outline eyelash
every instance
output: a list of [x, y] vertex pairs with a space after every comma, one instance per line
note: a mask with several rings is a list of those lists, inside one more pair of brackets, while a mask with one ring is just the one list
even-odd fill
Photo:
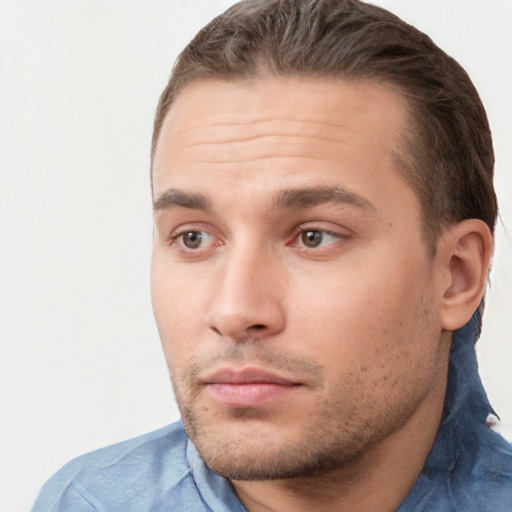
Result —
[[[291, 242], [287, 244], [292, 247], [296, 247], [305, 252], [316, 252], [320, 249], [340, 241], [349, 239], [349, 236], [338, 233], [316, 226], [301, 227], [297, 229], [292, 238]], [[201, 237], [214, 237], [209, 232], [203, 229], [188, 228], [171, 234], [168, 240], [168, 245], [179, 244], [181, 250], [191, 253], [199, 253], [211, 247], [223, 245], [220, 241], [213, 243], [206, 247], [187, 247], [184, 241], [184, 237], [188, 234], [196, 233]], [[303, 238], [308, 233], [322, 234], [318, 245], [309, 247], [305, 243]], [[333, 239], [331, 243], [323, 244], [325, 237]]]
[[304, 227], [299, 229], [298, 233], [293, 237], [294, 243], [290, 244], [295, 247], [299, 247], [305, 250], [309, 250], [313, 251], [318, 249], [320, 247], [324, 247], [321, 245], [315, 247], [308, 247], [303, 243], [299, 243], [305, 241], [300, 239], [307, 233], [319, 233], [323, 236], [320, 241], [320, 245], [325, 237], [330, 237], [335, 239], [330, 243], [349, 238], [338, 233], [319, 227]]
[[[176, 243], [180, 243], [181, 249], [188, 251], [196, 251], [196, 248], [191, 248], [186, 246], [183, 240], [187, 234], [195, 233], [201, 235], [205, 234], [210, 237], [213, 236], [205, 230], [201, 229], [195, 229], [186, 229], [176, 233], [171, 234], [168, 240], [168, 245], [172, 245]], [[216, 243], [212, 245], [221, 245], [221, 243]], [[180, 242], [181, 238], [181, 244]]]

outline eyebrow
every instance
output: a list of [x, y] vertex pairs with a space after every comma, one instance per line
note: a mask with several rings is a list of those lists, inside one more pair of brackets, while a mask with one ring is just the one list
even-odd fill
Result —
[[[286, 189], [279, 192], [274, 198], [273, 205], [274, 209], [295, 209], [306, 208], [328, 203], [348, 205], [354, 206], [371, 213], [376, 213], [376, 209], [369, 200], [358, 194], [349, 191], [339, 186], [323, 187], [308, 188]], [[153, 203], [153, 209], [154, 213], [178, 207], [208, 211], [212, 209], [210, 200], [205, 195], [197, 193], [190, 193], [171, 188], [156, 197]]]
[[288, 189], [281, 191], [277, 196], [275, 200], [275, 204], [277, 208], [284, 208], [297, 209], [311, 207], [327, 203], [341, 204], [354, 206], [371, 213], [376, 213], [376, 209], [372, 203], [367, 199], [360, 195], [349, 191], [339, 186], [331, 187], [309, 188]]
[[156, 213], [160, 211], [167, 210], [178, 207], [193, 209], [206, 210], [211, 210], [211, 204], [207, 197], [202, 194], [192, 193], [188, 193], [175, 189], [169, 189], [156, 197], [153, 202], [153, 211]]

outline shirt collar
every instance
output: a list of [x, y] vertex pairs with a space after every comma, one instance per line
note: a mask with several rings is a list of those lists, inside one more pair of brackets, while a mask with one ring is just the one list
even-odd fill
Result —
[[466, 440], [474, 440], [478, 438], [478, 432], [483, 428], [487, 429], [486, 422], [488, 415], [494, 413], [482, 384], [476, 359], [475, 344], [480, 334], [481, 329], [483, 304], [473, 315], [469, 322], [454, 332], [452, 342], [446, 395], [442, 422], [432, 450], [425, 463], [425, 468], [429, 470], [435, 468], [449, 471], [453, 470]]

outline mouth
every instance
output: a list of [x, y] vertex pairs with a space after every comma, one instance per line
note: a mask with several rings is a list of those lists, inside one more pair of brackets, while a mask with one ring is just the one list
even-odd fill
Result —
[[263, 406], [280, 399], [299, 388], [302, 384], [263, 369], [252, 367], [242, 368], [223, 368], [212, 373], [203, 378], [202, 382], [211, 397], [220, 404], [232, 408], [254, 408]]

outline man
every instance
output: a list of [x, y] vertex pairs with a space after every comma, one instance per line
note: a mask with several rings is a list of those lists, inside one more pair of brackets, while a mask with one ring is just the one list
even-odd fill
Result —
[[236, 5], [204, 28], [181, 54], [157, 109], [152, 150], [152, 178], [155, 225], [152, 270], [153, 307], [183, 422], [74, 460], [50, 480], [35, 504], [34, 511], [150, 510], [155, 511], [395, 511], [507, 511], [512, 509], [512, 448], [485, 424], [491, 410], [478, 376], [473, 346], [479, 334], [497, 207], [492, 183], [493, 157], [490, 130], [479, 96], [463, 69], [422, 34], [383, 9], [352, 0], [249, 0]]

